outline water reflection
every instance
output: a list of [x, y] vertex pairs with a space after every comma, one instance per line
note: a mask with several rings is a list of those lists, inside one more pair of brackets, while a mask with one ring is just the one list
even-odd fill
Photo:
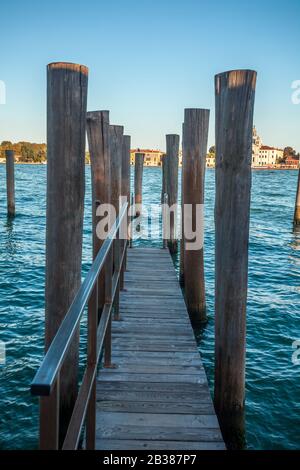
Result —
[[17, 245], [16, 236], [14, 228], [15, 224], [15, 217], [11, 216], [7, 216], [6, 222], [4, 224], [4, 235], [5, 237], [4, 244], [3, 248], [6, 255], [13, 256], [17, 253]]

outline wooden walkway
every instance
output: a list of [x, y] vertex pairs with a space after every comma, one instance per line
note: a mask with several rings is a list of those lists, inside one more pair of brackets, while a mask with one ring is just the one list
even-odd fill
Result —
[[98, 377], [97, 390], [96, 448], [108, 450], [147, 449], [183, 450], [225, 449], [208, 387], [206, 375], [197, 348], [195, 339], [171, 257], [168, 250], [148, 248], [134, 248], [128, 250], [128, 270], [125, 276], [125, 290], [121, 292], [120, 301], [121, 320], [113, 322], [112, 356], [116, 369], [101, 369]]

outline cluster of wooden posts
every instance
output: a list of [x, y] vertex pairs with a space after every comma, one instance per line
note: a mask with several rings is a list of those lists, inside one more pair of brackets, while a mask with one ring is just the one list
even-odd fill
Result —
[[[102, 204], [113, 204], [119, 219], [110, 236], [118, 234], [125, 215], [119, 213], [119, 197], [123, 195], [126, 211], [130, 203], [130, 136], [124, 135], [124, 127], [109, 124], [109, 111], [87, 112], [88, 69], [81, 65], [65, 63], [48, 64], [47, 113], [47, 219], [46, 242], [46, 351], [52, 349], [32, 385], [32, 392], [41, 396], [41, 447], [46, 448], [77, 447], [83, 422], [87, 419], [87, 448], [93, 448], [95, 440], [95, 412], [96, 374], [99, 357], [99, 340], [105, 351], [105, 367], [111, 367], [110, 343], [111, 339], [111, 307], [117, 320], [119, 291], [123, 286], [123, 275], [126, 264], [127, 240], [101, 240], [96, 233], [96, 226], [100, 219], [97, 210]], [[256, 71], [238, 70], [217, 75], [215, 81], [216, 119], [215, 282], [215, 406], [225, 438], [234, 429], [242, 430], [245, 389], [244, 371], [245, 365], [246, 312], [253, 114], [256, 78]], [[207, 149], [209, 109], [185, 109], [183, 128], [182, 207], [182, 226], [185, 221], [185, 205], [192, 205], [192, 227], [195, 231], [196, 206], [204, 204], [205, 161]], [[187, 250], [187, 241], [183, 236], [180, 243], [180, 282], [184, 287], [187, 306], [193, 320], [206, 320], [203, 249]], [[91, 160], [93, 232], [93, 265], [85, 283], [81, 285], [81, 274], [85, 175], [85, 148], [86, 130]], [[162, 201], [171, 206], [177, 203], [179, 135], [166, 135], [166, 155], [163, 159], [162, 176]], [[88, 359], [78, 401], [78, 360], [79, 320], [88, 301]], [[142, 198], [143, 153], [137, 153], [135, 159], [135, 215], [139, 215]], [[13, 153], [7, 150], [8, 214], [14, 214], [14, 186]], [[179, 248], [177, 239], [175, 214], [171, 211], [170, 232], [167, 243], [171, 253], [175, 253]], [[299, 180], [294, 223], [300, 223], [300, 200]]]

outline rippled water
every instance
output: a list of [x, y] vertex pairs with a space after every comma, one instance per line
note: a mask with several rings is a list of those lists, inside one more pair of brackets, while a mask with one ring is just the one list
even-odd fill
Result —
[[[292, 219], [297, 175], [296, 171], [258, 171], [253, 173], [250, 245], [248, 310], [247, 328], [246, 417], [248, 447], [258, 449], [295, 449], [300, 447], [300, 365], [293, 365], [291, 358], [293, 352], [292, 342], [300, 337], [299, 294], [300, 235], [292, 232]], [[17, 216], [11, 223], [6, 219], [5, 166], [0, 164], [0, 340], [6, 343], [7, 356], [5, 365], [0, 365], [0, 448], [37, 448], [37, 399], [30, 396], [29, 385], [43, 355], [45, 231], [45, 200], [46, 166], [16, 165], [16, 196]], [[213, 216], [214, 194], [214, 170], [208, 170], [206, 177], [206, 202], [205, 261], [207, 298], [209, 321], [204, 330], [198, 334], [199, 345], [211, 386], [213, 377], [214, 234]], [[147, 205], [160, 202], [161, 174], [160, 168], [144, 168], [144, 201]], [[83, 277], [91, 262], [91, 241], [90, 188], [89, 167], [87, 167], [86, 203], [84, 237], [83, 266]], [[140, 240], [137, 244], [160, 244], [158, 226], [152, 226], [152, 238]]]

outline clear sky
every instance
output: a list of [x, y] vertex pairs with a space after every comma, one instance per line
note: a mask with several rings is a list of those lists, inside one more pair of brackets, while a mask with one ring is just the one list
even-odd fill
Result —
[[292, 82], [300, 79], [300, 0], [273, 1], [265, 0], [184, 0], [91, 0], [85, 1], [55, 0], [2, 0], [0, 7], [0, 37], [1, 53], [0, 79], [6, 83], [6, 104], [0, 104], [0, 140], [25, 140], [41, 142], [46, 140], [46, 64], [53, 61], [71, 61], [89, 66], [88, 110], [110, 109], [111, 123], [125, 125], [125, 133], [132, 135], [132, 146], [158, 148], [165, 149], [165, 133], [181, 133], [184, 107], [211, 108], [210, 136], [209, 143], [214, 144], [214, 74], [230, 69], [249, 68], [257, 70], [258, 74], [255, 115], [255, 123], [265, 144], [280, 146], [292, 145], [300, 152], [300, 105], [291, 104]]

